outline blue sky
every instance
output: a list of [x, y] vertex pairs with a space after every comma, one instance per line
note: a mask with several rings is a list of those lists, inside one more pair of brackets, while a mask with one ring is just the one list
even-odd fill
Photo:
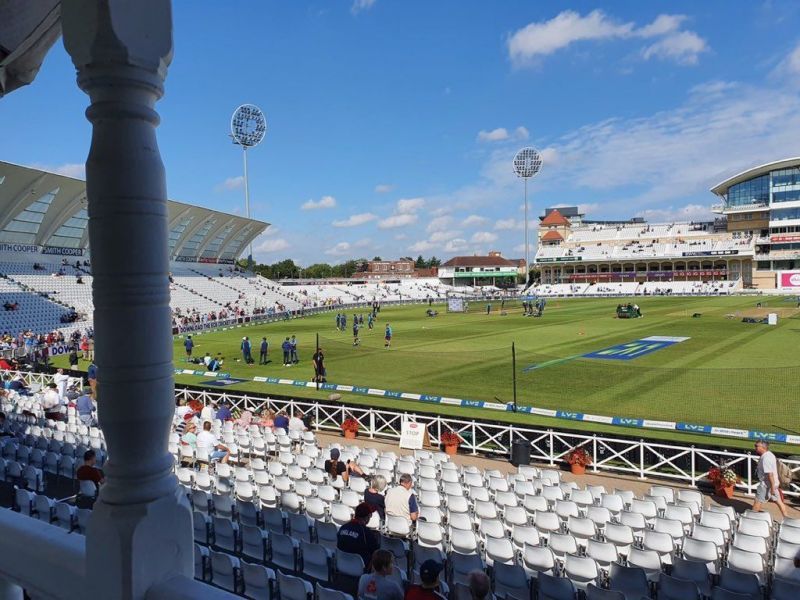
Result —
[[[242, 215], [241, 153], [228, 139], [230, 113], [242, 102], [258, 104], [268, 116], [267, 139], [249, 154], [252, 215], [273, 225], [254, 245], [257, 260], [271, 262], [289, 257], [303, 264], [359, 257], [448, 256], [499, 249], [508, 257], [523, 253], [522, 183], [512, 174], [511, 159], [520, 146], [535, 145], [546, 159], [542, 172], [528, 188], [534, 215], [547, 206], [578, 203], [594, 218], [625, 218], [639, 214], [653, 221], [706, 218], [714, 198], [707, 189], [723, 178], [749, 166], [800, 153], [800, 3], [784, 1], [630, 2], [605, 3], [354, 0], [303, 2], [226, 2], [176, 0], [174, 4], [175, 55], [158, 108], [162, 118], [159, 137], [171, 198]], [[91, 128], [83, 115], [88, 99], [74, 85], [74, 70], [60, 42], [51, 51], [35, 83], [4, 98], [0, 110], [0, 159], [81, 176]]]

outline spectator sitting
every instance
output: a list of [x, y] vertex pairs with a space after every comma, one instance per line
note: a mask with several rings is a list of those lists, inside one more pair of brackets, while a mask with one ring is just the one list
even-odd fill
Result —
[[208, 368], [212, 360], [210, 353], [206, 352], [203, 358], [203, 364]]
[[45, 418], [57, 421], [62, 420], [63, 416], [61, 410], [61, 399], [55, 383], [50, 383], [47, 388], [42, 397], [41, 404]]
[[94, 416], [95, 406], [91, 394], [91, 388], [84, 388], [84, 392], [75, 402], [78, 415], [82, 423], [90, 427], [95, 425], [96, 423]]
[[385, 496], [386, 514], [392, 516], [400, 516], [405, 518], [412, 522], [416, 521], [419, 514], [419, 510], [416, 498], [412, 491], [413, 483], [412, 476], [404, 472], [399, 479], [399, 484], [388, 491]]
[[383, 493], [387, 484], [385, 477], [382, 475], [372, 475], [369, 480], [369, 488], [365, 491], [364, 498], [364, 502], [368, 503], [379, 515], [382, 521], [385, 519], [385, 498]]
[[84, 454], [84, 464], [77, 469], [76, 474], [76, 479], [79, 481], [92, 481], [98, 486], [105, 481], [103, 471], [95, 466], [96, 462], [96, 454], [94, 450], [87, 450]]
[[209, 421], [209, 422], [214, 420], [217, 410], [217, 403], [213, 402], [201, 408], [200, 419], [204, 422]]
[[302, 433], [306, 430], [306, 426], [303, 420], [303, 413], [299, 411], [295, 411], [292, 416], [289, 420], [288, 425], [288, 432], [295, 431]]
[[341, 526], [337, 534], [337, 549], [346, 552], [361, 555], [367, 569], [374, 552], [380, 548], [379, 532], [368, 529], [366, 525], [370, 518], [372, 511], [369, 505], [361, 502], [355, 509], [353, 519]]
[[204, 450], [208, 452], [209, 461], [212, 462], [220, 461], [227, 464], [230, 454], [229, 449], [224, 445], [219, 443], [216, 437], [211, 431], [212, 425], [210, 421], [203, 422], [203, 430], [197, 436], [196, 446], [198, 450]]
[[223, 421], [228, 421], [232, 420], [232, 414], [227, 402], [223, 400], [219, 409], [216, 413], [216, 419]]
[[289, 420], [288, 416], [287, 416], [285, 411], [280, 411], [274, 420], [274, 428], [279, 429], [288, 430]]
[[274, 423], [275, 413], [270, 409], [266, 409], [261, 412], [260, 417], [260, 423], [261, 427], [268, 428], [274, 428]]
[[491, 582], [488, 576], [483, 571], [477, 570], [473, 570], [468, 575], [468, 583], [472, 600], [489, 600], [494, 597], [491, 591]]
[[373, 553], [369, 562], [371, 566], [371, 573], [360, 576], [357, 595], [358, 599], [403, 600], [403, 590], [395, 579], [390, 578], [395, 568], [393, 555], [389, 550], [379, 549]]
[[186, 422], [185, 428], [185, 432], [181, 438], [181, 444], [189, 446], [195, 451], [197, 447], [197, 427], [194, 423], [189, 421], [190, 422]]
[[16, 392], [19, 394], [24, 394], [28, 393], [28, 389], [25, 385], [25, 383], [22, 379], [22, 375], [16, 375], [8, 384], [8, 389]]
[[443, 568], [442, 564], [437, 561], [429, 558], [420, 565], [420, 576], [421, 584], [410, 585], [405, 595], [405, 600], [446, 600], [447, 596], [446, 588], [439, 582], [439, 576]]
[[364, 477], [364, 472], [355, 462], [348, 460], [346, 464], [339, 460], [340, 452], [337, 448], [330, 449], [330, 459], [325, 461], [324, 466], [325, 473], [328, 473], [331, 484], [336, 481], [338, 476], [342, 476], [342, 481], [347, 482], [351, 476]]

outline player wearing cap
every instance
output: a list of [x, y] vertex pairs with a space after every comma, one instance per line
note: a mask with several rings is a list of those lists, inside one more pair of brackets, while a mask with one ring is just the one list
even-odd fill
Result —
[[353, 519], [340, 527], [337, 536], [337, 549], [346, 552], [360, 555], [364, 561], [365, 568], [369, 568], [370, 561], [374, 552], [380, 548], [380, 540], [377, 532], [365, 527], [373, 512], [369, 504], [362, 502], [355, 509]]
[[407, 590], [405, 596], [405, 600], [446, 600], [448, 592], [445, 584], [439, 581], [439, 577], [443, 567], [441, 563], [432, 559], [428, 559], [421, 564], [420, 569], [420, 577], [421, 583], [412, 585]]

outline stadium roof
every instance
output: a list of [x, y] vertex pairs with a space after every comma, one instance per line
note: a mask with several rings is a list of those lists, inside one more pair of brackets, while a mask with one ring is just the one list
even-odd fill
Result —
[[558, 209], [553, 209], [542, 219], [540, 224], [546, 226], [554, 226], [571, 225], [568, 219], [564, 217]]
[[9, 2], [0, 2], [0, 97], [20, 87], [31, 83], [37, 74], [46, 54], [61, 34], [60, 11], [62, 3], [58, 0], [17, 0]]
[[507, 259], [497, 256], [459, 256], [452, 258], [441, 265], [443, 267], [481, 267], [510, 266], [517, 267], [515, 263]]
[[795, 167], [800, 167], [800, 157], [793, 157], [760, 165], [741, 172], [723, 181], [711, 188], [712, 192], [721, 197], [725, 195], [730, 187], [737, 184], [759, 176], [767, 174], [774, 170]]
[[[88, 249], [88, 223], [86, 189], [85, 181], [62, 175], [0, 161], [0, 244], [49, 247], [57, 249]], [[178, 202], [168, 201], [170, 260], [217, 262], [221, 259], [226, 262], [236, 259], [251, 241], [268, 227], [267, 223]]]

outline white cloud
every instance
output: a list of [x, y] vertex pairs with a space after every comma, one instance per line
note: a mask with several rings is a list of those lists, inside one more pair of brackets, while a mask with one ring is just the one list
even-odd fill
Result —
[[459, 252], [463, 252], [467, 247], [467, 243], [465, 239], [456, 238], [450, 241], [444, 246], [444, 250], [449, 253]]
[[[508, 218], [510, 219], [500, 219], [495, 222], [494, 229], [499, 230], [512, 230], [518, 228], [518, 219]], [[524, 224], [524, 218], [522, 222]]]
[[432, 233], [429, 237], [429, 241], [433, 243], [439, 243], [446, 242], [457, 237], [462, 232], [455, 230], [449, 230], [447, 231], [437, 231]]
[[658, 209], [648, 209], [638, 212], [636, 216], [644, 217], [648, 222], [664, 222], [712, 220], [714, 216], [708, 205], [694, 204], [690, 204], [677, 208], [671, 206]]
[[407, 248], [411, 252], [427, 252], [437, 247], [437, 244], [431, 242], [427, 240], [419, 240]]
[[490, 131], [481, 130], [478, 134], [477, 139], [482, 142], [490, 142], [507, 140], [509, 137], [508, 131], [504, 128], [497, 128]]
[[229, 177], [219, 184], [214, 187], [216, 192], [220, 192], [237, 190], [242, 188], [244, 184], [244, 176], [236, 176], [234, 177]]
[[396, 240], [399, 241], [407, 239], [407, 234], [403, 233], [399, 233], [394, 236], [395, 241]]
[[425, 205], [425, 199], [420, 197], [407, 199], [400, 199], [397, 203], [396, 212], [400, 214], [412, 214], [416, 212]]
[[254, 248], [254, 253], [267, 253], [276, 252], [288, 249], [290, 246], [287, 240], [283, 238], [276, 238], [272, 239], [266, 239]]
[[59, 165], [51, 165], [40, 163], [33, 163], [29, 167], [36, 169], [69, 177], [77, 179], [85, 179], [85, 163], [66, 163]]
[[377, 224], [380, 229], [386, 229], [400, 227], [410, 225], [416, 222], [418, 218], [416, 214], [397, 214], [382, 220]]
[[495, 242], [498, 238], [497, 234], [490, 232], [485, 231], [475, 232], [471, 238], [471, 243], [476, 244], [487, 244]]
[[377, 215], [370, 213], [360, 213], [349, 216], [347, 219], [341, 220], [334, 220], [332, 224], [335, 227], [352, 227], [359, 226], [374, 220], [377, 219]]
[[800, 43], [798, 43], [792, 50], [778, 65], [774, 72], [775, 75], [782, 76], [791, 76], [800, 74]]
[[328, 209], [333, 208], [337, 206], [336, 199], [332, 196], [327, 195], [321, 197], [320, 200], [316, 201], [310, 199], [301, 205], [301, 210], [308, 211], [306, 210]]
[[261, 235], [264, 236], [273, 236], [277, 234], [280, 230], [279, 228], [273, 225], [268, 226]]
[[566, 10], [549, 20], [531, 23], [510, 35], [507, 42], [509, 57], [513, 65], [517, 67], [536, 65], [542, 58], [578, 42], [636, 38], [643, 39], [661, 38], [641, 52], [645, 60], [654, 57], [673, 60], [680, 64], [696, 64], [698, 55], [708, 49], [705, 41], [692, 31], [679, 31], [680, 27], [686, 19], [685, 15], [659, 15], [650, 23], [637, 28], [634, 22], [621, 22], [610, 17], [600, 10], [595, 10], [583, 16], [573, 10]]
[[363, 11], [371, 9], [375, 5], [376, 0], [354, 0], [351, 6], [350, 11], [353, 15], [355, 15]]
[[502, 127], [487, 131], [482, 129], [478, 134], [476, 139], [480, 142], [494, 142], [510, 140], [518, 140], [520, 141], [528, 139], [529, 135], [529, 131], [523, 126], [518, 126], [511, 132]]
[[643, 117], [605, 120], [576, 129], [551, 144], [559, 156], [558, 177], [560, 181], [570, 180], [574, 189], [588, 188], [596, 191], [626, 189], [612, 203], [629, 211], [632, 205], [642, 210], [656, 203], [686, 199], [691, 194], [703, 193], [713, 203], [707, 189], [735, 172], [782, 157], [797, 155], [797, 138], [800, 133], [800, 98], [797, 94], [763, 85], [732, 84], [714, 81], [692, 89], [683, 103], [674, 108]]
[[452, 217], [447, 215], [443, 215], [434, 218], [430, 220], [426, 228], [427, 231], [430, 232], [441, 231], [447, 229], [453, 221]]
[[668, 34], [678, 30], [687, 17], [684, 15], [672, 15], [662, 14], [657, 16], [653, 22], [640, 28], [635, 32], [637, 36], [644, 38], [656, 37]]
[[350, 243], [346, 242], [340, 242], [332, 247], [325, 250], [324, 252], [326, 255], [337, 256], [342, 256], [348, 254], [351, 250], [352, 247]]
[[485, 224], [489, 219], [478, 215], [472, 214], [466, 217], [462, 223], [464, 227], [468, 227]]
[[380, 194], [391, 192], [394, 188], [394, 186], [390, 184], [378, 184], [377, 186], [376, 184], [374, 191], [377, 193], [382, 193]]
[[664, 60], [672, 60], [681, 65], [696, 65], [700, 54], [709, 50], [705, 40], [692, 31], [681, 31], [668, 35], [642, 50], [642, 55], [645, 60], [655, 57]]

